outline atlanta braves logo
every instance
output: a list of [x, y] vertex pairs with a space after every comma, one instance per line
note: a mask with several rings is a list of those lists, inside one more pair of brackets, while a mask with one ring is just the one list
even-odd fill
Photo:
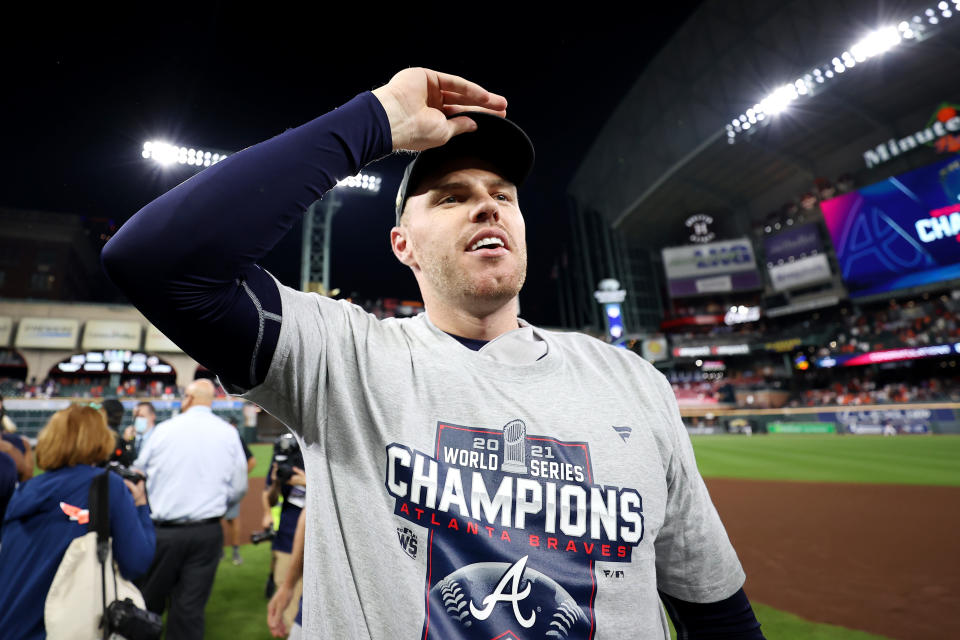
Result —
[[[522, 590], [520, 585], [524, 569], [528, 556], [524, 556], [506, 570], [492, 593], [482, 600], [483, 609], [477, 608], [471, 599], [470, 606], [470, 613], [479, 620], [486, 620], [491, 614], [497, 603], [502, 602], [512, 602], [514, 617], [525, 628], [530, 628], [536, 620], [536, 613], [531, 611], [528, 617], [523, 617], [518, 604], [529, 595], [533, 586], [528, 582]], [[509, 585], [510, 592], [505, 592]]]

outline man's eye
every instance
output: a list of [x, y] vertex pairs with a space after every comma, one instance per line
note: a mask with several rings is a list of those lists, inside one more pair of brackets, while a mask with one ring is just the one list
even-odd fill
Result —
[[450, 204], [457, 203], [458, 201], [457, 197], [452, 195], [444, 197], [441, 202], [445, 204]]
[[506, 201], [510, 201], [510, 197], [506, 194], [503, 193], [499, 193], [494, 196], [497, 200]]

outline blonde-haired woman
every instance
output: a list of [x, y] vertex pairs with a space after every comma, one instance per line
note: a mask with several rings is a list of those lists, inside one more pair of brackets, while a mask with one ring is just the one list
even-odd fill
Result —
[[[72, 540], [87, 533], [87, 516], [82, 511], [87, 509], [90, 484], [95, 475], [107, 472], [94, 466], [109, 459], [114, 447], [114, 435], [107, 426], [104, 414], [92, 406], [74, 405], [55, 414], [39, 435], [36, 448], [37, 465], [46, 472], [21, 484], [10, 501], [0, 531], [0, 627], [4, 638], [19, 639], [45, 638], [43, 612], [46, 596], [65, 551]], [[113, 539], [112, 548], [120, 573], [128, 579], [134, 579], [148, 570], [154, 556], [155, 536], [142, 481], [135, 485], [116, 474], [109, 473], [110, 532]]]

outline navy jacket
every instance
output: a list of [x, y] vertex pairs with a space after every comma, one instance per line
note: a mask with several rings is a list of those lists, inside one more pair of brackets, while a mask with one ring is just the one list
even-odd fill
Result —
[[[88, 465], [79, 465], [44, 473], [21, 484], [10, 501], [4, 518], [0, 551], [0, 629], [4, 638], [19, 639], [45, 638], [43, 612], [46, 596], [66, 549], [72, 540], [87, 533], [88, 525], [72, 520], [61, 503], [82, 509], [87, 509], [90, 483], [95, 475], [105, 471]], [[113, 540], [112, 550], [121, 574], [131, 580], [145, 573], [150, 567], [155, 552], [155, 534], [148, 506], [136, 507], [130, 493], [118, 475], [109, 473], [110, 529]]]

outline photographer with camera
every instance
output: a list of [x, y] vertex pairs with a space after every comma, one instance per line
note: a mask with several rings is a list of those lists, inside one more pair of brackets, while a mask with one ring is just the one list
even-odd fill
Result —
[[4, 518], [0, 551], [0, 627], [9, 638], [45, 637], [44, 607], [48, 592], [67, 549], [72, 541], [88, 533], [90, 484], [98, 474], [108, 473], [109, 517], [112, 552], [120, 575], [132, 580], [147, 571], [154, 557], [155, 535], [142, 479], [136, 483], [96, 467], [108, 460], [114, 451], [114, 434], [108, 429], [104, 413], [90, 406], [74, 405], [55, 413], [38, 437], [36, 449], [37, 464], [45, 473], [22, 484], [13, 495]]
[[[264, 532], [251, 537], [255, 543], [272, 536], [271, 572], [267, 584], [267, 597], [273, 596], [274, 586], [283, 582], [290, 567], [297, 522], [306, 499], [306, 479], [302, 454], [296, 438], [290, 433], [279, 436], [275, 442], [269, 473], [266, 479], [266, 487], [262, 495], [264, 514], [263, 522]], [[297, 604], [302, 588], [302, 581], [298, 580], [295, 586], [292, 604], [283, 611], [283, 619], [289, 629], [297, 612]], [[277, 530], [273, 533], [273, 518], [271, 510], [282, 496], [283, 501]]]
[[168, 605], [167, 636], [179, 640], [200, 639], [204, 636], [205, 608], [222, 554], [223, 534], [220, 520], [232, 505], [240, 502], [247, 489], [247, 464], [236, 430], [211, 412], [216, 389], [209, 379], [197, 379], [186, 388], [180, 414], [156, 426], [134, 463], [135, 469], [145, 470], [157, 534], [156, 558], [147, 575], [138, 583], [149, 610], [161, 615]]

